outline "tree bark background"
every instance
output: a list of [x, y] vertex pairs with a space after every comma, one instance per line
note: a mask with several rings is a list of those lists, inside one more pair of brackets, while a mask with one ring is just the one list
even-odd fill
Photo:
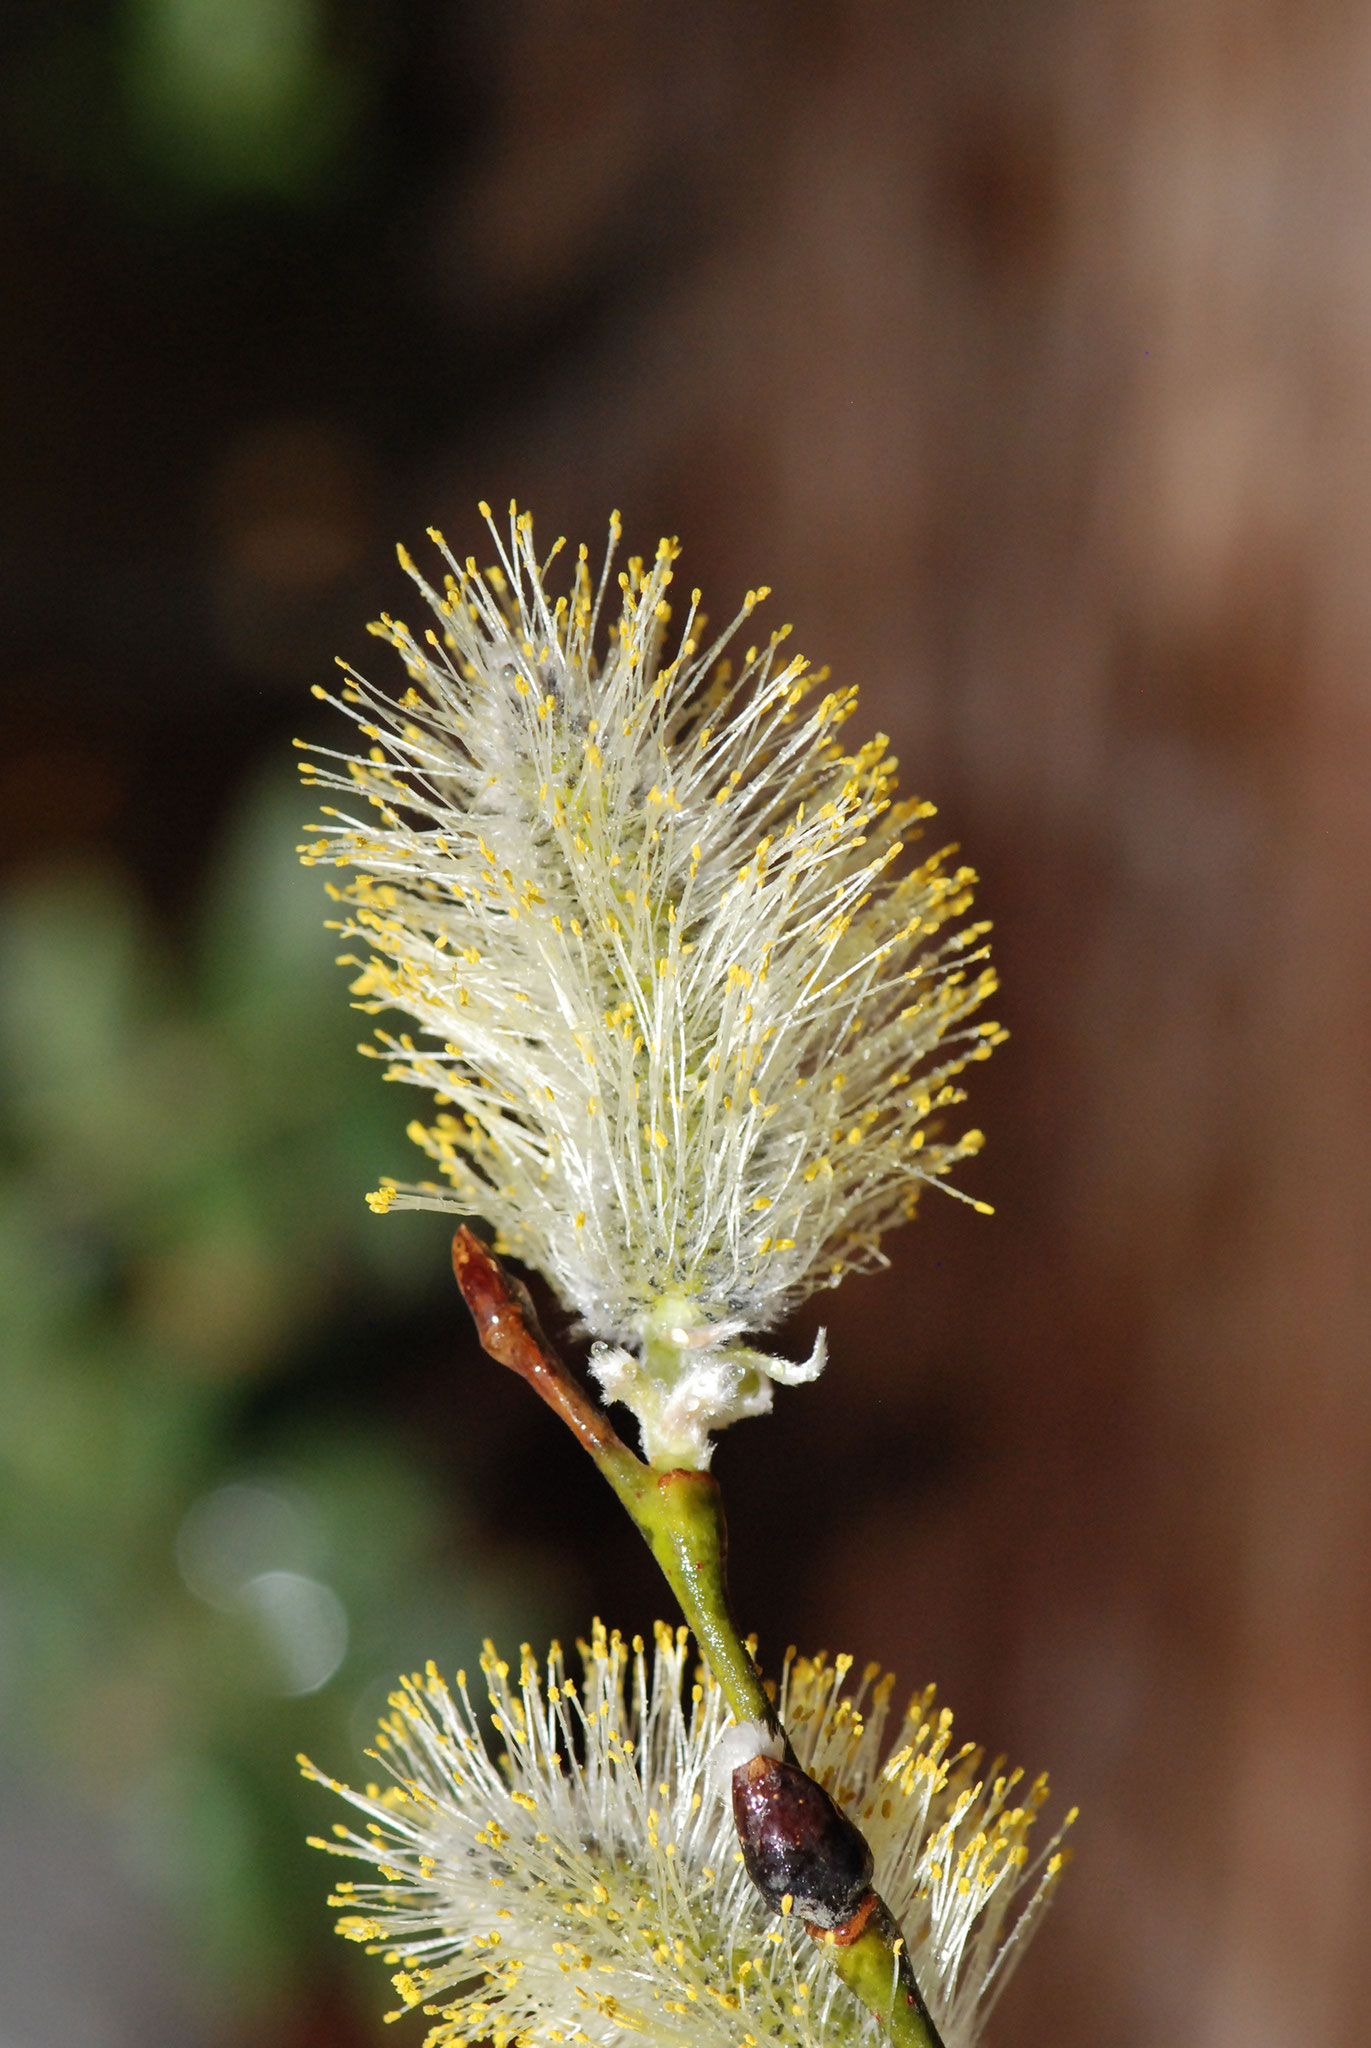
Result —
[[[993, 1224], [933, 1200], [884, 1275], [823, 1304], [835, 1355], [821, 1390], [782, 1396], [783, 1418], [722, 1447], [723, 1477], [748, 1493], [735, 1543], [749, 1616], [772, 1632], [779, 1580], [785, 1627], [940, 1681], [968, 1730], [1042, 1764], [1083, 1808], [1076, 1864], [1042, 1943], [993, 2025], [999, 2044], [1348, 2044], [1360, 2038], [1366, 1979], [1368, 1652], [1368, 873], [1371, 868], [1371, 13], [1362, 5], [1056, 5], [525, 8], [487, 24], [494, 89], [481, 161], [436, 207], [432, 241], [457, 319], [568, 330], [551, 369], [433, 464], [433, 493], [450, 502], [517, 493], [545, 530], [593, 540], [614, 501], [641, 549], [671, 530], [718, 613], [763, 578], [802, 649], [862, 686], [864, 726], [878, 721], [983, 875], [1014, 1039], [972, 1091], [992, 1142], [975, 1187], [998, 1205]], [[884, 1453], [853, 1409], [876, 1399]]]

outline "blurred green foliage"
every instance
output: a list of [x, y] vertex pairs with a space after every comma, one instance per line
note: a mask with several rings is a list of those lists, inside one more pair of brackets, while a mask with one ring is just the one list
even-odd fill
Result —
[[296, 865], [300, 795], [274, 786], [257, 793], [233, 827], [185, 959], [172, 959], [129, 885], [95, 870], [36, 875], [0, 899], [0, 1761], [40, 1769], [117, 1820], [130, 1853], [181, 1914], [204, 1982], [255, 2003], [328, 1936], [328, 1866], [302, 1840], [330, 1818], [294, 1774], [297, 1749], [351, 1772], [396, 1674], [434, 1655], [447, 1667], [473, 1657], [481, 1635], [536, 1635], [543, 1619], [511, 1552], [494, 1565], [465, 1528], [460, 1506], [380, 1400], [339, 1400], [326, 1371], [300, 1372], [341, 1330], [383, 1387], [385, 1330], [403, 1326], [406, 1302], [445, 1283], [445, 1229], [372, 1218], [362, 1192], [402, 1156], [404, 1107], [354, 1051], [359, 1029], [327, 934], [319, 879]]
[[126, 17], [124, 60], [126, 103], [143, 145], [178, 180], [210, 192], [288, 195], [312, 190], [329, 176], [350, 136], [361, 102], [361, 76], [329, 48], [321, 0], [135, 0]]
[[379, 83], [387, 70], [399, 22], [369, 0], [71, 0], [59, 7], [33, 8], [7, 25], [0, 102], [6, 139], [50, 174], [73, 178], [122, 206], [144, 209], [219, 207], [224, 201], [312, 207], [348, 190], [369, 156]]

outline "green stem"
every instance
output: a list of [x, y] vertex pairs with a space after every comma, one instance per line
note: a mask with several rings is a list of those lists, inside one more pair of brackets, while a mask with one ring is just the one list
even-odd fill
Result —
[[[541, 1332], [526, 1290], [508, 1275], [474, 1234], [463, 1228], [453, 1240], [455, 1274], [486, 1352], [525, 1379], [568, 1425], [595, 1462], [650, 1547], [737, 1721], [762, 1721], [784, 1741], [788, 1761], [795, 1762], [793, 1751], [730, 1609], [726, 1578], [727, 1538], [720, 1488], [708, 1472], [682, 1469], [661, 1472], [644, 1463], [620, 1439], [607, 1418], [576, 1381]], [[943, 2048], [915, 1982], [897, 1923], [877, 1894], [870, 1893], [850, 1925], [861, 1930], [845, 1940], [841, 1932], [819, 1936], [842, 1980], [885, 2025], [894, 2048]]]
[[879, 1896], [873, 1914], [857, 1938], [845, 1946], [826, 1934], [818, 1939], [828, 1949], [831, 1965], [857, 1998], [883, 2023], [895, 2048], [942, 2048], [942, 2042], [913, 1976], [898, 1925]]
[[[635, 1471], [625, 1470], [616, 1458], [596, 1460], [657, 1559], [737, 1720], [762, 1720], [785, 1740], [787, 1755], [793, 1760], [790, 1744], [731, 1614], [726, 1585], [726, 1527], [719, 1485], [707, 1472], [684, 1470], [656, 1473], [626, 1452]], [[875, 1896], [874, 1907], [857, 1937], [846, 1944], [829, 1935], [821, 1938], [833, 1967], [852, 1991], [882, 2021], [895, 2048], [941, 2048], [940, 2040], [914, 1979], [898, 1926], [885, 1903]]]
[[616, 1461], [596, 1459], [662, 1570], [736, 1720], [761, 1720], [776, 1734], [782, 1733], [777, 1714], [730, 1610], [726, 1581], [726, 1529], [719, 1485], [707, 1472], [692, 1470], [657, 1472], [633, 1458], [633, 1471], [622, 1471]]

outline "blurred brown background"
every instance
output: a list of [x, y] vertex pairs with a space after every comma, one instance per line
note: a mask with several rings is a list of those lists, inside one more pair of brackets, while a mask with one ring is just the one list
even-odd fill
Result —
[[[810, 657], [833, 662], [983, 875], [1013, 1041], [974, 1085], [993, 1223], [933, 1198], [883, 1274], [828, 1299], [830, 1372], [721, 1445], [740, 1607], [764, 1644], [846, 1647], [938, 1684], [966, 1730], [1051, 1773], [1084, 1809], [1073, 1876], [991, 2032], [1000, 2048], [1333, 2047], [1363, 2038], [1371, 1641], [1367, 1231], [1371, 821], [1371, 9], [1341, 0], [1031, 0], [1031, 4], [491, 4], [188, 0], [27, 7], [8, 0], [0, 234], [0, 600], [6, 673], [0, 836], [24, 932], [44, 931], [78, 884], [135, 903], [173, 980], [194, 950], [245, 785], [283, 757], [335, 652], [378, 668], [363, 620], [404, 593], [389, 548], [435, 520], [461, 553], [481, 546], [475, 499], [528, 503], [542, 533], [598, 542], [614, 504], [636, 548], [675, 532], [717, 615], [760, 579]], [[575, 1633], [592, 1611], [638, 1626], [659, 1596], [552, 1422], [473, 1354], [430, 1238], [399, 1274], [363, 1282], [351, 1244], [423, 1229], [353, 1215], [379, 1170], [403, 1170], [402, 1105], [341, 1166], [321, 1149], [343, 1078], [304, 1127], [272, 1123], [252, 1199], [296, 1173], [341, 1220], [285, 1274], [248, 1341], [222, 1237], [206, 1238], [218, 1296], [173, 1264], [190, 1309], [139, 1309], [147, 1251], [119, 1239], [121, 1139], [111, 1141], [100, 1315], [160, 1346], [147, 1385], [216, 1389], [181, 1409], [210, 1448], [146, 1474], [131, 1576], [81, 1623], [118, 1637], [144, 1578], [166, 1577], [167, 1640], [180, 1640], [188, 1501], [279, 1469], [343, 1427], [431, 1490], [425, 1569], [467, 1602], [433, 1652], [499, 1625]], [[174, 1898], [204, 1810], [190, 1795], [133, 1881], [119, 1844], [144, 1803], [170, 1663], [145, 1658], [128, 1770], [54, 1738], [84, 1667], [57, 1659], [44, 1726], [22, 1729], [26, 1673], [0, 1570], [0, 1727], [11, 1725], [0, 1860], [25, 1873], [29, 1930], [0, 1940], [0, 2040], [27, 2048], [249, 2040], [299, 2048], [370, 2041], [383, 1987], [346, 1978], [325, 1939], [322, 1873], [289, 1877], [301, 1944], [259, 1998], [248, 1945], [212, 1981]], [[96, 1946], [70, 1919], [78, 1869], [129, 1924], [59, 2030], [33, 1971]], [[87, 1175], [85, 1136], [53, 1167], [36, 1095], [3, 1153], [18, 1217]], [[288, 1703], [260, 1736], [265, 1807], [300, 1735]], [[77, 935], [43, 1018], [14, 1027], [21, 1052], [47, 1037], [89, 943]], [[35, 1480], [15, 1556], [62, 1501]], [[363, 1694], [380, 1653], [308, 1695]], [[58, 1607], [89, 1555], [38, 1575]], [[173, 1186], [147, 1240], [182, 1245]], [[115, 1874], [97, 1882], [95, 1810]], [[355, 1768], [340, 1731], [322, 1762]]]

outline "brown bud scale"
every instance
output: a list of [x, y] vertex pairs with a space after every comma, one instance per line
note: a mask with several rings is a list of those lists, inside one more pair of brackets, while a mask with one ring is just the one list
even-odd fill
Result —
[[818, 1783], [793, 1764], [760, 1754], [734, 1770], [732, 1784], [733, 1810], [746, 1869], [759, 1893], [773, 1910], [780, 1911], [787, 1896], [796, 1914], [812, 1927], [825, 1930], [845, 1927], [861, 1904], [871, 1885], [873, 1857], [865, 1838]]

